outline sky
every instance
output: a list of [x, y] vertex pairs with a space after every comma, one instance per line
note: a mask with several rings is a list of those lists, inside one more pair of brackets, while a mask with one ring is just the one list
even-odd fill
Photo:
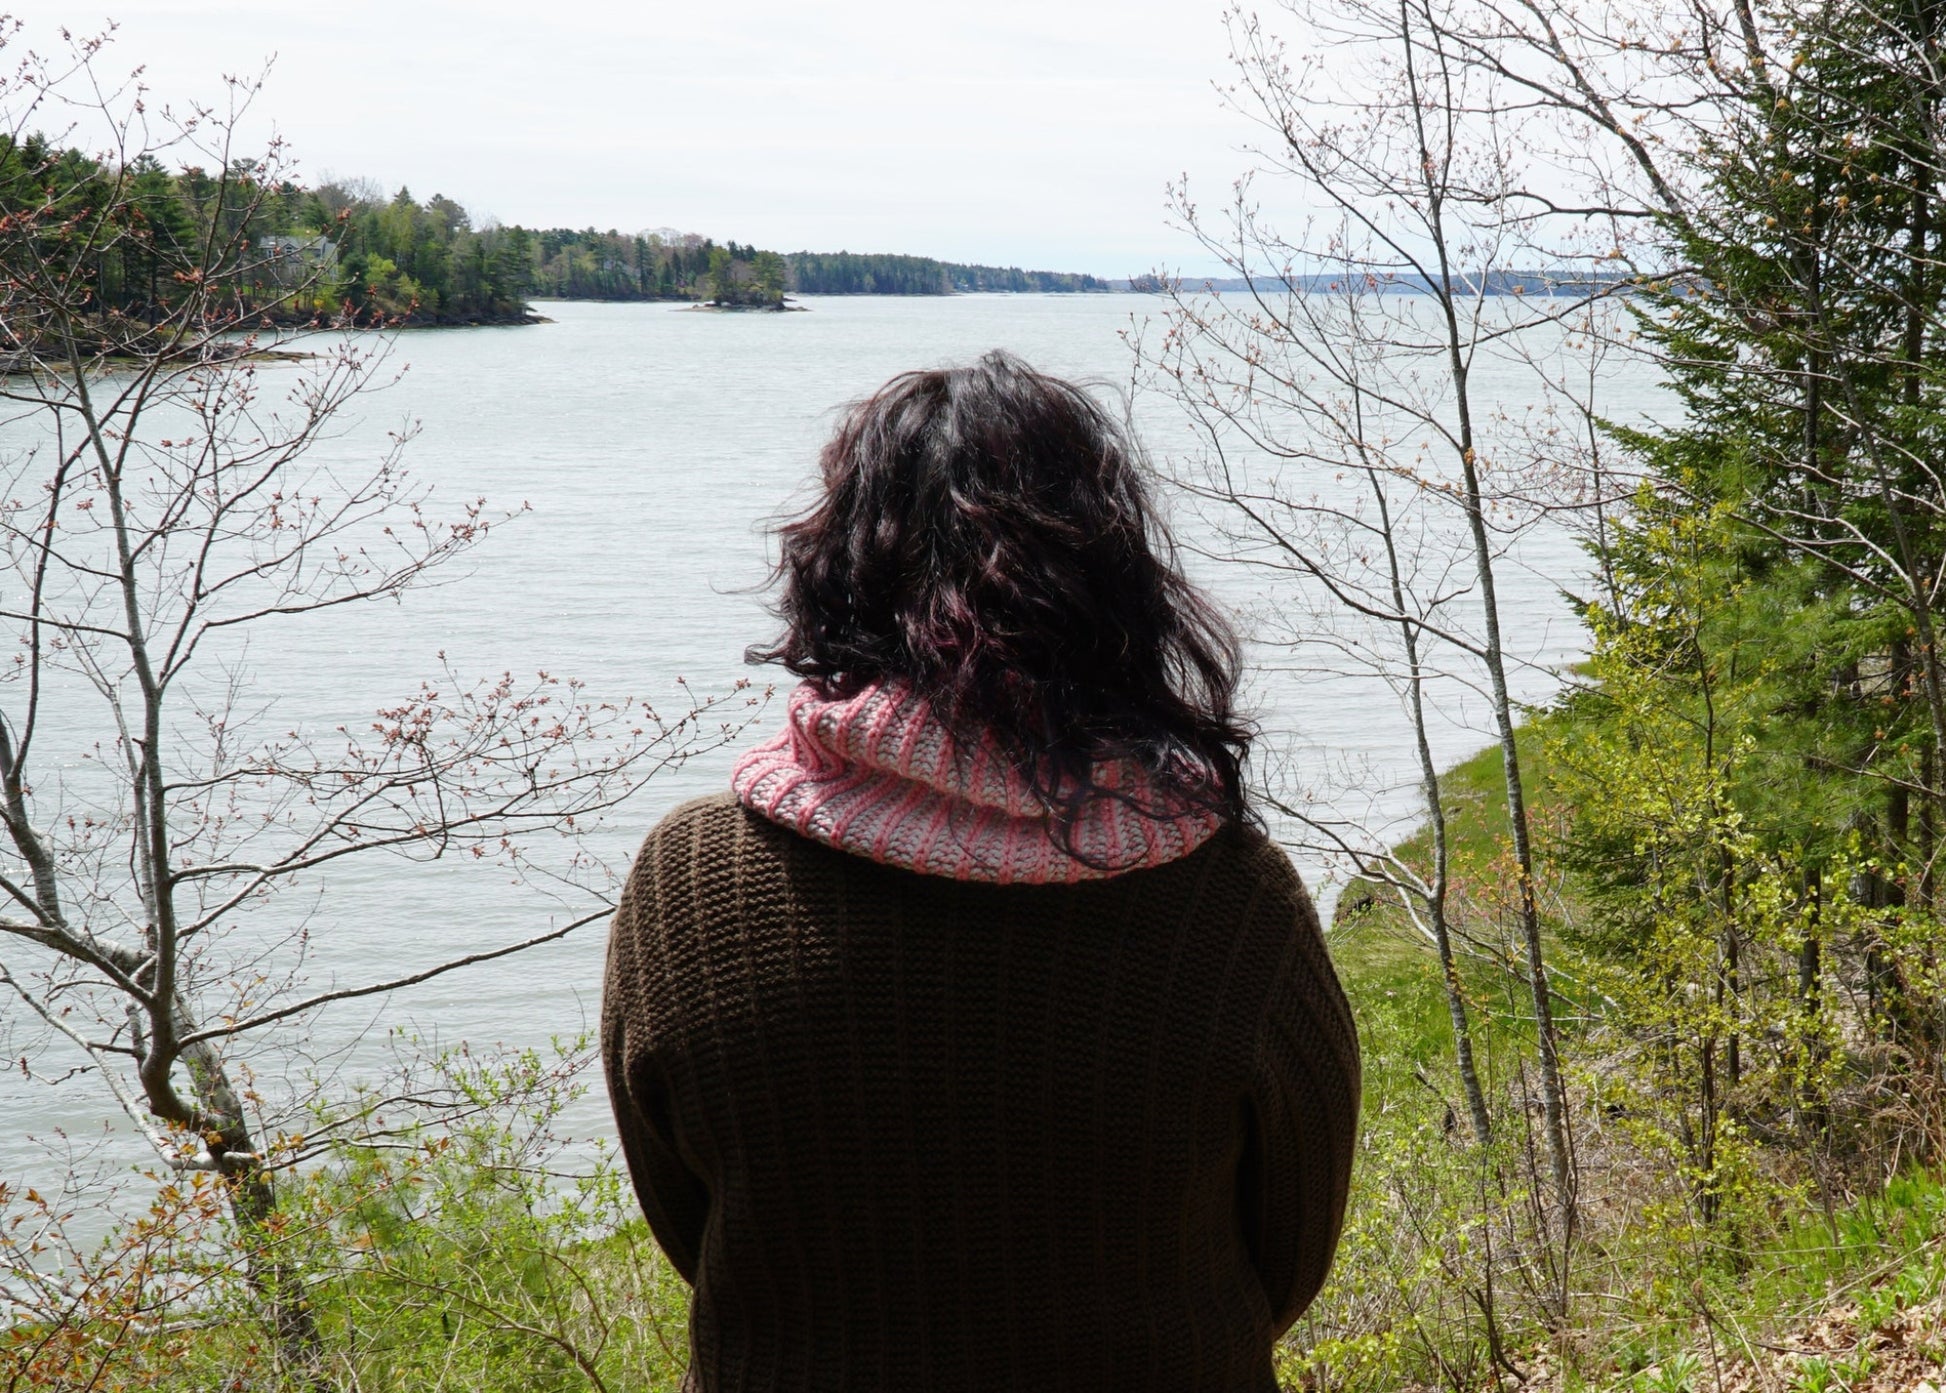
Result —
[[1213, 84], [1227, 73], [1222, 0], [711, 0], [695, 3], [519, 0], [251, 0], [0, 0], [26, 27], [12, 45], [56, 51], [63, 24], [78, 34], [119, 24], [100, 66], [112, 74], [139, 66], [156, 103], [220, 96], [223, 76], [271, 69], [254, 116], [289, 142], [305, 178], [364, 176], [423, 198], [437, 192], [502, 222], [641, 230], [667, 226], [780, 250], [881, 251], [1119, 276], [1165, 267], [1202, 275], [1215, 266], [1165, 218], [1165, 182], [1184, 173], [1213, 198], [1245, 167], [1249, 124], [1223, 108]]

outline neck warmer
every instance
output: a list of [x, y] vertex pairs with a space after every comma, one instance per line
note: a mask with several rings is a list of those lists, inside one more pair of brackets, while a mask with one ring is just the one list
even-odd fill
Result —
[[732, 773], [732, 787], [740, 803], [767, 819], [828, 846], [923, 874], [1001, 884], [1068, 884], [1164, 864], [1191, 853], [1217, 831], [1222, 818], [1205, 808], [1186, 808], [1157, 789], [1152, 776], [1133, 760], [1102, 761], [1093, 774], [1105, 794], [1084, 800], [1063, 845], [1055, 836], [1055, 818], [991, 737], [973, 743], [957, 738], [924, 702], [899, 684], [874, 684], [845, 699], [828, 699], [807, 681], [790, 696], [783, 730], [741, 756]]

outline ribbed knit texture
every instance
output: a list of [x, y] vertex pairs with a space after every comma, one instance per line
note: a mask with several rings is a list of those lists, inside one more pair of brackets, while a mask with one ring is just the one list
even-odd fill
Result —
[[721, 796], [683, 805], [655, 828], [636, 863], [612, 928], [603, 1011], [603, 1053], [624, 1154], [655, 1237], [693, 1286], [691, 1390], [764, 1390], [1254, 1393], [1275, 1389], [1271, 1349], [1323, 1283], [1341, 1227], [1356, 1129], [1360, 1075], [1354, 1030], [1308, 898], [1283, 852], [1254, 831], [1227, 825], [1195, 852], [1156, 868], [1069, 885], [994, 886], [914, 873], [814, 843]]
[[826, 698], [808, 681], [792, 692], [783, 729], [738, 759], [731, 787], [744, 805], [804, 836], [884, 863], [951, 878], [1009, 884], [1073, 883], [1172, 861], [1202, 845], [1221, 823], [1214, 812], [1174, 808], [1134, 760], [1103, 761], [1094, 776], [1110, 794], [1085, 800], [1063, 839], [1055, 838], [1050, 814], [1019, 769], [988, 740], [973, 745], [958, 741], [922, 700], [901, 685], [872, 685], [845, 699]]

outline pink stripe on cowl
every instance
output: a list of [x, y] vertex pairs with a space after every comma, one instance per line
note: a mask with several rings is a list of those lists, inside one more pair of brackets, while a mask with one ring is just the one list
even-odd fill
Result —
[[1095, 797], [1085, 803], [1068, 841], [1092, 860], [1073, 857], [1055, 840], [1053, 819], [1020, 771], [989, 740], [967, 750], [910, 690], [891, 684], [869, 686], [850, 698], [832, 701], [807, 682], [791, 693], [784, 729], [737, 760], [731, 784], [742, 805], [806, 837], [854, 854], [924, 874], [1003, 884], [1062, 884], [1102, 878], [1178, 859], [1202, 845], [1221, 825], [1220, 816], [1200, 807], [1171, 812], [1146, 770], [1126, 759], [1097, 766], [1096, 780], [1128, 797]]

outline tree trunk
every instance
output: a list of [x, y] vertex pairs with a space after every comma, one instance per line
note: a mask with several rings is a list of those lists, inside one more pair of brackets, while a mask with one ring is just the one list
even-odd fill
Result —
[[[248, 1281], [272, 1317], [280, 1370], [302, 1387], [320, 1384], [321, 1336], [300, 1273], [279, 1248], [274, 1183], [219, 1052], [207, 1041], [185, 1050], [184, 1059], [199, 1113], [205, 1121], [204, 1138], [217, 1170], [227, 1183], [229, 1204], [239, 1243], [248, 1264]], [[189, 1034], [187, 1006], [178, 1000], [179, 1034]]]
[[[1805, 929], [1799, 945], [1797, 965], [1797, 989], [1800, 1009], [1813, 1025], [1823, 1009], [1822, 986], [1822, 914], [1823, 894], [1821, 873], [1816, 867], [1806, 870], [1806, 890]], [[1801, 1063], [1806, 1080], [1800, 1090], [1805, 1121], [1814, 1136], [1823, 1140], [1829, 1129], [1829, 1112], [1820, 1088], [1808, 1079], [1821, 1060], [1822, 1052], [1813, 1039], [1807, 1041]]]
[[[1443, 319], [1445, 346], [1457, 417], [1456, 439], [1463, 482], [1463, 501], [1479, 583], [1484, 632], [1483, 652], [1501, 752], [1528, 979], [1534, 1011], [1541, 1077], [1544, 1128], [1555, 1201], [1560, 1218], [1558, 1316], [1565, 1315], [1567, 1256], [1576, 1228], [1576, 1196], [1559, 1043], [1542, 940], [1528, 814], [1506, 670], [1490, 538], [1488, 531], [1470, 396], [1466, 338], [1461, 330], [1457, 304], [1466, 287], [1457, 284], [1444, 219], [1448, 185], [1425, 125], [1429, 104], [1420, 91], [1418, 40], [1405, 0], [1401, 0], [1398, 31], [1403, 49], [1403, 71], [1410, 89], [1424, 199], [1425, 230], [1436, 260], [1432, 288]], [[1443, 110], [1452, 110], [1450, 90]]]
[[[1427, 899], [1427, 913], [1434, 936], [1444, 994], [1455, 1044], [1456, 1066], [1467, 1104], [1475, 1145], [1486, 1146], [1492, 1138], [1491, 1116], [1478, 1074], [1471, 1037], [1469, 1016], [1456, 966], [1447, 911], [1450, 881], [1450, 849], [1439, 774], [1428, 736], [1423, 687], [1424, 674], [1417, 627], [1408, 614], [1390, 507], [1380, 475], [1369, 472], [1385, 544], [1392, 599], [1407, 659], [1409, 702], [1426, 808], [1433, 838], [1434, 862], [1432, 882]], [[1361, 405], [1358, 438], [1365, 439]]]

